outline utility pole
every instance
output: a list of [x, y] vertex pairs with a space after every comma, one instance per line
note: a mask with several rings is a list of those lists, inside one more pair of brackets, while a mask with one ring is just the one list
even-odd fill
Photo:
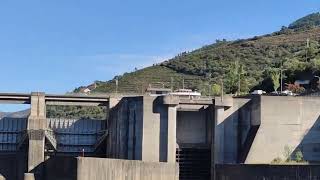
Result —
[[173, 77], [171, 77], [171, 91], [173, 91]]
[[280, 75], [280, 90], [282, 94], [283, 90], [283, 72], [288, 69], [284, 69], [283, 66], [283, 59], [281, 59]]
[[281, 59], [280, 75], [280, 92], [282, 95], [283, 89], [283, 60]]
[[242, 94], [241, 93], [241, 76], [243, 73], [243, 66], [239, 64], [239, 60], [238, 62], [238, 68], [237, 66], [238, 77], [238, 95]]
[[221, 83], [221, 103], [223, 101], [224, 91], [224, 87], [223, 78], [222, 76]]
[[116, 94], [118, 94], [118, 79], [115, 80], [116, 86]]
[[308, 50], [310, 46], [309, 43], [309, 38], [307, 38], [306, 46], [305, 53], [306, 53], [305, 56], [306, 59], [305, 60], [307, 63], [308, 54]]
[[238, 95], [240, 95], [241, 91], [241, 73], [242, 72], [238, 71]]
[[184, 80], [184, 76], [183, 79], [183, 83], [182, 81], [183, 88], [181, 89], [185, 89], [185, 85], [184, 82], [185, 84]]
[[238, 82], [238, 96], [239, 96], [241, 92], [240, 88], [241, 88], [240, 80], [241, 81], [240, 73], [238, 73], [238, 79], [239, 77]]

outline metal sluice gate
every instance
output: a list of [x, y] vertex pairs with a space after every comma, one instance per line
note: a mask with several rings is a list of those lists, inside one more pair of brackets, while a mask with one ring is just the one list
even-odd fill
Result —
[[178, 164], [179, 162], [179, 179], [182, 180], [206, 180], [210, 179], [211, 163], [211, 149], [206, 149], [186, 148], [181, 148], [176, 150], [176, 160]]

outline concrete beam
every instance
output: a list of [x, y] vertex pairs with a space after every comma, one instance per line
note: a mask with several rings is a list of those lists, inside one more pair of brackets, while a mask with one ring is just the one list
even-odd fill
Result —
[[212, 105], [213, 103], [212, 98], [205, 98], [189, 99], [182, 99], [184, 98], [180, 99], [180, 103], [178, 104], [182, 104], [195, 105]]
[[109, 97], [99, 96], [95, 96], [71, 95], [46, 95], [45, 98], [46, 104], [49, 105], [70, 105], [89, 106], [107, 106], [109, 102]]
[[228, 107], [232, 107], [233, 105], [233, 97], [229, 96], [225, 96], [221, 97], [215, 97], [215, 106]]
[[[51, 105], [70, 105], [91, 106], [104, 106], [108, 105], [109, 100], [109, 96], [99, 96], [89, 95], [91, 96], [85, 95], [56, 95], [47, 94], [45, 97], [46, 104]], [[33, 93], [29, 94], [15, 93], [0, 93], [0, 103], [5, 104], [30, 104], [31, 102], [31, 97]]]
[[46, 105], [62, 106], [105, 106], [109, 105], [107, 103], [95, 102], [74, 102], [76, 101], [71, 102], [55, 101], [48, 101], [47, 100]]
[[10, 93], [0, 93], [0, 103], [3, 104], [30, 104], [30, 94], [26, 94]]
[[168, 96], [164, 96], [163, 99], [163, 104], [170, 105], [178, 105], [180, 103], [180, 99], [179, 96], [174, 96], [170, 95]]

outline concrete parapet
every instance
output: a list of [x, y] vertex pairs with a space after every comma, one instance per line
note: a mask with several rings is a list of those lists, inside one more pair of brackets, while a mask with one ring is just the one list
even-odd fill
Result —
[[35, 180], [35, 177], [33, 173], [25, 173], [24, 176], [24, 180]]
[[163, 104], [172, 105], [178, 105], [180, 103], [180, 99], [179, 96], [174, 96], [170, 95], [168, 96], [164, 96], [163, 99]]
[[233, 105], [233, 97], [229, 96], [225, 96], [221, 97], [215, 97], [215, 106], [228, 107], [232, 107]]
[[80, 180], [142, 180], [179, 180], [179, 171], [178, 164], [174, 163], [166, 163], [146, 162], [138, 161], [118, 160], [114, 159], [92, 158], [84, 158], [80, 157], [82, 158], [77, 158], [77, 179]]

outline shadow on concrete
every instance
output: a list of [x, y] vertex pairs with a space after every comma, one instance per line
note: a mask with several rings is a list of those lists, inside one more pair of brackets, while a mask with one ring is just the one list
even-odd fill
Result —
[[255, 97], [250, 97], [246, 103], [245, 100], [249, 97], [235, 98], [234, 101], [234, 106], [229, 109], [227, 108], [225, 109], [225, 113], [227, 116], [223, 122], [219, 124], [216, 124], [216, 130], [223, 130], [223, 134], [221, 134], [223, 137], [223, 163], [244, 163], [250, 150], [256, 135], [261, 123], [261, 118], [260, 104], [261, 100], [259, 96]]
[[27, 169], [27, 163], [26, 165], [27, 159], [27, 157], [26, 152], [16, 152], [14, 153], [1, 153], [0, 156], [0, 174], [6, 178], [6, 180], [23, 180], [24, 176], [23, 176]]
[[163, 104], [163, 97], [158, 97], [153, 101], [152, 106], [152, 112], [160, 115], [160, 130], [159, 143], [160, 141], [159, 150], [159, 162], [167, 162], [167, 156], [168, 132], [168, 106]]
[[292, 160], [296, 160], [296, 156], [299, 151], [302, 153], [303, 157], [303, 159], [311, 164], [320, 164], [320, 115], [312, 126], [306, 133], [298, 146], [292, 151], [291, 156], [290, 156]]
[[107, 121], [106, 127], [108, 128], [107, 144], [107, 148], [106, 153], [108, 158], [123, 159], [138, 160], [142, 160], [142, 139], [143, 119], [143, 97], [139, 96], [135, 97], [122, 98], [119, 103], [110, 110], [109, 117]]
[[35, 180], [76, 180], [77, 178], [77, 159], [74, 157], [52, 157], [47, 160], [46, 160], [42, 163], [29, 172], [34, 174]]
[[76, 180], [77, 178], [77, 159], [72, 157], [53, 157], [45, 161], [44, 166], [44, 174], [45, 180]]

